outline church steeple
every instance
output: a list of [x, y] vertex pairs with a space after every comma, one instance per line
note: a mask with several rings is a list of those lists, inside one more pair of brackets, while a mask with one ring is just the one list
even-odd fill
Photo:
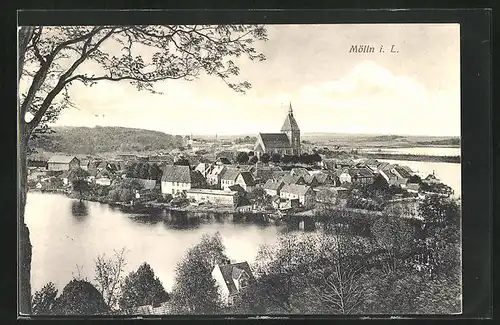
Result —
[[292, 106], [290, 101], [288, 113], [281, 129], [281, 133], [286, 133], [288, 138], [290, 142], [290, 145], [292, 149], [292, 154], [296, 155], [300, 155], [300, 130], [298, 125], [293, 115], [293, 111]]

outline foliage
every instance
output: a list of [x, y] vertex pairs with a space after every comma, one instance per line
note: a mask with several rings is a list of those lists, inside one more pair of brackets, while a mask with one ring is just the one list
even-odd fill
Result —
[[281, 156], [279, 153], [273, 153], [271, 156], [270, 161], [272, 161], [274, 163], [278, 163], [280, 162], [282, 157]]
[[260, 161], [263, 163], [268, 163], [270, 160], [270, 155], [266, 153], [263, 153], [260, 157]]
[[436, 193], [441, 194], [448, 195], [453, 195], [454, 193], [453, 189], [449, 186], [445, 184], [441, 183], [434, 183], [422, 182], [421, 185], [421, 189], [426, 192]]
[[96, 288], [90, 283], [84, 280], [72, 279], [64, 288], [61, 295], [56, 300], [53, 308], [52, 309], [54, 314], [63, 315], [92, 315], [105, 314], [109, 312], [109, 308], [106, 304], [102, 296]]
[[252, 143], [252, 144], [256, 142], [257, 140], [257, 138], [255, 137], [246, 136], [242, 138], [237, 138], [233, 140], [233, 143], [236, 144], [243, 144]]
[[206, 235], [203, 236], [200, 243], [188, 250], [184, 257], [177, 266], [175, 281], [172, 294], [172, 307], [177, 314], [214, 314], [221, 310], [223, 306], [217, 285], [211, 274], [214, 267], [218, 264], [226, 264], [228, 259], [224, 252], [225, 249], [219, 232], [212, 236]]
[[235, 161], [240, 164], [247, 164], [249, 160], [249, 156], [247, 152], [240, 151], [236, 153]]
[[259, 161], [258, 160], [257, 156], [251, 156], [248, 161], [249, 164], [255, 164]]
[[371, 231], [374, 237], [377, 247], [382, 249], [384, 253], [381, 255], [384, 270], [394, 272], [398, 269], [407, 257], [415, 248], [415, 229], [400, 215], [396, 215], [394, 216], [385, 216], [376, 220], [372, 226]]
[[169, 297], [158, 277], [155, 276], [154, 272], [149, 264], [143, 263], [136, 272], [131, 272], [124, 280], [124, 282], [121, 296], [119, 300], [120, 309], [127, 309], [147, 305], [151, 305], [156, 306], [168, 300]]
[[52, 313], [52, 309], [55, 303], [56, 297], [58, 292], [55, 287], [54, 283], [50, 282], [43, 286], [39, 291], [35, 292], [34, 296], [32, 300], [32, 313], [36, 315], [48, 315]]
[[79, 193], [80, 199], [84, 198], [83, 197], [83, 194], [90, 191], [90, 186], [87, 180], [89, 173], [81, 168], [77, 168], [70, 171], [68, 177], [69, 181], [72, 183], [73, 191], [75, 191]]
[[126, 266], [125, 253], [125, 247], [121, 251], [114, 251], [114, 256], [109, 258], [104, 255], [99, 255], [95, 262], [95, 275], [94, 280], [97, 288], [103, 297], [107, 305], [113, 310], [118, 310], [118, 300], [121, 293], [121, 289], [123, 282], [124, 267]]
[[111, 187], [108, 194], [108, 199], [113, 202], [128, 202], [134, 199], [136, 191], [141, 190], [143, 187], [141, 183], [136, 179], [132, 179], [126, 178], [118, 182], [115, 182]]
[[255, 187], [252, 191], [248, 193], [247, 198], [252, 204], [254, 204], [259, 207], [263, 208], [267, 208], [271, 206], [272, 206], [271, 199], [271, 198], [262, 187]]
[[64, 152], [69, 154], [82, 155], [91, 155], [110, 152], [156, 151], [161, 150], [170, 150], [175, 148], [182, 144], [174, 136], [157, 131], [131, 128], [106, 126], [84, 127], [65, 127], [53, 127], [53, 132], [42, 137], [31, 140], [30, 147], [49, 152]]

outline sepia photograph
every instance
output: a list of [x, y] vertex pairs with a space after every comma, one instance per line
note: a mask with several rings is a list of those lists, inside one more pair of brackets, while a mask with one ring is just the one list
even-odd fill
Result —
[[462, 263], [460, 29], [459, 23], [380, 24], [123, 25], [69, 26], [18, 25], [18, 95], [19, 251], [18, 298], [19, 314], [28, 316], [269, 315], [457, 315], [462, 314]]

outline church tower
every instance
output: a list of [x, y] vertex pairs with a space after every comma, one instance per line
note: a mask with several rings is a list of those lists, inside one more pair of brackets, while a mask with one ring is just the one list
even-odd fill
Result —
[[301, 153], [300, 130], [296, 121], [293, 115], [292, 104], [291, 106], [291, 102], [289, 106], [289, 111], [287, 116], [281, 129], [281, 132], [286, 134], [290, 142], [292, 149], [292, 155], [300, 155]]

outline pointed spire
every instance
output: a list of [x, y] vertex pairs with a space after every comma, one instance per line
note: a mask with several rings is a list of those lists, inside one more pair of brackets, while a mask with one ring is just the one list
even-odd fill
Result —
[[293, 112], [291, 102], [289, 102], [289, 114], [293, 114]]

